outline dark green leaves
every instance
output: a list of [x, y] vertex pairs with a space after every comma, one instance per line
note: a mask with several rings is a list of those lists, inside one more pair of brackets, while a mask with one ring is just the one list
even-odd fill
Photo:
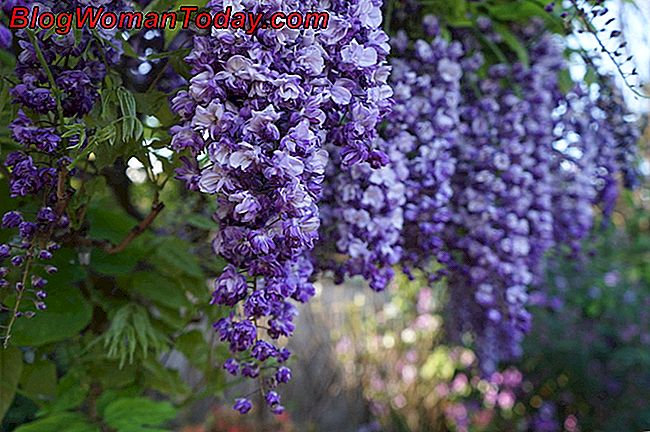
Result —
[[76, 432], [99, 432], [99, 428], [93, 425], [83, 416], [77, 413], [64, 412], [52, 415], [20, 427], [14, 431], [17, 432], [51, 432], [55, 431]]
[[527, 22], [536, 17], [540, 18], [544, 20], [549, 30], [558, 33], [562, 33], [563, 29], [562, 20], [545, 11], [543, 5], [537, 1], [525, 0], [507, 0], [485, 5], [489, 14], [494, 20], [504, 22]]
[[135, 397], [133, 398], [121, 398], [110, 403], [106, 408], [104, 412], [104, 419], [107, 424], [118, 432], [142, 432], [167, 431], [160, 427], [176, 416], [176, 411], [170, 403], [166, 402], [158, 402], [143, 398]]
[[13, 400], [22, 371], [23, 367], [22, 354], [17, 348], [11, 347], [4, 349], [0, 346], [0, 423]]
[[66, 411], [75, 409], [82, 405], [89, 392], [89, 383], [86, 381], [87, 377], [80, 369], [75, 369], [68, 373], [59, 380], [57, 387], [57, 398], [50, 403], [45, 405], [41, 410], [41, 414], [46, 415], [52, 415]]
[[496, 31], [501, 35], [504, 44], [508, 46], [516, 55], [518, 60], [527, 67], [529, 66], [529, 57], [527, 48], [525, 47], [519, 39], [507, 26], [499, 24], [494, 25]]
[[194, 277], [200, 276], [203, 272], [196, 257], [190, 251], [192, 245], [189, 243], [180, 239], [169, 237], [156, 242], [156, 250], [153, 258], [159, 268], [168, 270], [171, 274], [183, 274]]
[[[80, 291], [80, 288], [73, 282], [83, 273], [83, 269], [78, 268], [79, 273], [75, 275], [61, 269], [60, 273], [50, 277], [48, 288], [47, 310], [40, 313], [31, 319], [17, 320], [14, 327], [11, 340], [13, 344], [37, 346], [73, 338], [89, 324], [92, 314], [92, 308]], [[67, 270], [72, 271], [73, 267], [66, 267]]]
[[423, 14], [433, 14], [445, 20], [453, 26], [464, 26], [471, 23], [467, 19], [467, 4], [465, 0], [456, 0], [452, 1], [446, 0], [422, 0]]
[[152, 302], [173, 308], [187, 307], [189, 303], [180, 284], [153, 271], [139, 272], [132, 275], [128, 280], [124, 281], [130, 294], [140, 296]]
[[34, 363], [25, 365], [20, 380], [20, 386], [22, 393], [36, 403], [41, 403], [53, 400], [57, 395], [57, 382], [56, 367], [53, 362], [46, 360], [42, 360]]

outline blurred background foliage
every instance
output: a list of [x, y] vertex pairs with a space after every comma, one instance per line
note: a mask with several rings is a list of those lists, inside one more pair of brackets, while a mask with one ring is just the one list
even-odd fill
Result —
[[369, 305], [362, 294], [342, 308], [345, 325], [331, 330], [335, 349], [349, 389], [361, 387], [369, 409], [378, 421], [373, 430], [422, 431], [623, 431], [645, 430], [650, 422], [648, 404], [650, 397], [650, 266], [650, 185], [646, 182], [638, 191], [626, 195], [618, 210], [614, 225], [605, 227], [599, 238], [588, 243], [589, 255], [579, 262], [556, 260], [548, 268], [547, 291], [533, 293], [534, 328], [525, 341], [523, 359], [486, 379], [481, 378], [474, 354], [465, 348], [440, 344], [440, 329], [444, 318], [440, 310], [444, 297], [444, 284], [430, 287], [418, 282], [396, 281], [388, 301]]

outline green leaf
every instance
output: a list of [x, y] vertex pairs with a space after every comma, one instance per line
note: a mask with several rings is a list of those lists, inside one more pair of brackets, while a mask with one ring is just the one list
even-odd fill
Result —
[[93, 378], [97, 380], [103, 389], [120, 388], [130, 385], [136, 380], [138, 372], [137, 365], [125, 365], [120, 369], [117, 361], [108, 361], [103, 355], [101, 358], [94, 362], [91, 367]]
[[163, 306], [157, 307], [155, 318], [166, 325], [170, 328], [172, 332], [183, 329], [188, 323], [188, 319], [184, 318], [179, 312], [178, 307], [171, 308]]
[[47, 405], [42, 409], [41, 414], [47, 415], [77, 408], [84, 402], [89, 392], [89, 385], [80, 373], [71, 371], [59, 380], [57, 388], [57, 397], [52, 403]]
[[426, 0], [421, 2], [424, 14], [434, 14], [438, 17], [442, 18], [446, 21], [453, 25], [463, 25], [469, 23], [466, 18], [467, 12], [467, 4], [465, 0], [456, 0], [452, 1], [446, 0]]
[[82, 146], [86, 140], [86, 125], [81, 123], [76, 123], [72, 124], [66, 124], [64, 127], [65, 132], [60, 137], [65, 138], [77, 137], [77, 144], [73, 147], [76, 148]]
[[0, 423], [11, 404], [14, 398], [23, 367], [22, 354], [20, 350], [14, 347], [4, 348], [0, 347]]
[[208, 355], [209, 345], [206, 341], [202, 332], [197, 330], [193, 330], [178, 337], [175, 342], [176, 349], [183, 353], [190, 363], [200, 367], [204, 366], [208, 359]]
[[527, 22], [534, 17], [539, 17], [544, 20], [548, 29], [554, 32], [559, 33], [563, 32], [563, 27], [562, 20], [545, 11], [543, 6], [535, 2], [528, 0], [518, 0], [499, 4], [487, 5], [490, 16], [496, 20], [501, 21]]
[[528, 51], [514, 33], [513, 33], [504, 25], [495, 23], [494, 26], [497, 31], [501, 36], [504, 43], [516, 54], [519, 61], [527, 67], [530, 65]]
[[[12, 200], [9, 196], [9, 187], [8, 183], [7, 178], [0, 178], [0, 213], [4, 214], [8, 211], [14, 209]], [[0, 229], [0, 243], [6, 243], [13, 234], [10, 230], [4, 229]]]
[[37, 403], [53, 399], [57, 393], [57, 384], [56, 367], [54, 363], [47, 361], [38, 361], [32, 364], [26, 364], [24, 368], [20, 381], [20, 386], [23, 393], [32, 400]]
[[122, 398], [127, 398], [138, 397], [142, 389], [138, 386], [134, 385], [127, 388], [121, 389], [105, 389], [97, 399], [96, 406], [98, 414], [102, 417], [105, 415], [105, 411], [107, 406], [116, 400]]
[[139, 59], [139, 56], [132, 46], [128, 41], [123, 41], [122, 45], [124, 50], [123, 54], [131, 58], [138, 59]]
[[110, 403], [106, 408], [104, 414], [104, 419], [107, 424], [118, 432], [146, 432], [159, 431], [161, 426], [176, 417], [176, 409], [168, 402], [158, 402], [144, 398], [134, 397], [132, 398], [122, 398]]
[[139, 112], [149, 114], [147, 115], [155, 114], [158, 110], [163, 104], [167, 104], [167, 100], [168, 96], [164, 93], [160, 91], [154, 90], [149, 92], [143, 93], [135, 93], [134, 96], [137, 103], [138, 110]]
[[89, 231], [90, 237], [101, 240], [105, 240], [118, 241], [128, 234], [131, 229], [137, 224], [137, 221], [120, 208], [115, 206], [115, 202], [108, 199], [99, 199], [93, 201], [89, 207], [87, 216], [91, 227]]
[[[173, 10], [178, 10], [182, 6], [196, 6], [202, 8], [206, 5], [207, 1], [205, 0], [176, 0]], [[181, 29], [180, 23], [177, 24], [175, 28], [167, 28], [164, 35], [165, 39], [165, 47], [168, 47], [171, 42]]]
[[[59, 266], [59, 273], [48, 277], [49, 281], [48, 288], [47, 310], [39, 313], [32, 319], [17, 320], [12, 331], [12, 343], [24, 346], [28, 345], [37, 346], [59, 341], [77, 336], [79, 332], [87, 326], [92, 316], [92, 307], [86, 300], [78, 288], [73, 282], [85, 273], [82, 269], [72, 265]], [[73, 268], [78, 268], [76, 275]]]
[[156, 359], [151, 358], [146, 360], [144, 364], [145, 376], [144, 384], [146, 388], [150, 388], [175, 398], [179, 398], [183, 399], [190, 396], [191, 392], [189, 387], [183, 380], [177, 370], [169, 369], [165, 367]]
[[139, 295], [158, 304], [176, 308], [184, 306], [189, 306], [189, 302], [181, 286], [174, 281], [165, 277], [153, 271], [134, 273], [128, 281], [128, 292]]
[[542, 6], [530, 1], [525, 0], [523, 1], [510, 2], [493, 5], [489, 5], [488, 8], [490, 15], [495, 19], [507, 21], [526, 21], [535, 16], [544, 16], [548, 14]]
[[198, 214], [193, 214], [186, 218], [186, 222], [190, 225], [200, 229], [207, 230], [213, 230], [217, 228], [216, 224], [211, 218]]
[[558, 77], [560, 88], [563, 93], [567, 93], [572, 90], [575, 85], [569, 71], [566, 69], [562, 69], [559, 73]]
[[92, 251], [90, 264], [93, 270], [109, 276], [125, 276], [131, 274], [138, 263], [139, 256], [141, 255], [132, 253], [133, 244], [129, 246], [129, 251], [127, 252], [116, 254], [110, 254], [100, 249], [96, 249]]
[[[10, 107], [10, 101], [11, 99], [9, 95], [8, 91], [10, 87], [10, 83], [3, 80], [0, 83], [0, 114], [2, 114], [9, 105]], [[7, 57], [12, 57], [2, 49], [2, 53], [0, 55], [0, 64], [5, 62], [2, 61]]]
[[51, 432], [55, 431], [68, 432], [98, 432], [99, 430], [96, 426], [92, 425], [82, 414], [66, 412], [64, 413], [58, 413], [19, 427], [13, 432]]
[[181, 239], [168, 237], [161, 240], [157, 246], [153, 260], [161, 270], [166, 269], [172, 269], [178, 272], [195, 277], [201, 277], [203, 272], [196, 256], [190, 253], [191, 244]]

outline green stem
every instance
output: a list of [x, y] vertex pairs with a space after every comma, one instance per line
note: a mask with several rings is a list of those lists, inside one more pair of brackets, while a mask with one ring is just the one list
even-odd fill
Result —
[[3, 338], [3, 348], [7, 349], [11, 335], [11, 331], [16, 320], [19, 307], [22, 300], [23, 294], [24, 294], [32, 258], [31, 257], [31, 250], [29, 256], [27, 260], [24, 271], [22, 277], [22, 288], [18, 290], [15, 304], [14, 305], [9, 323], [6, 327], [5, 334]]
[[384, 20], [384, 28], [386, 33], [390, 35], [390, 29], [391, 23], [394, 7], [394, 0], [389, 0], [387, 4]]

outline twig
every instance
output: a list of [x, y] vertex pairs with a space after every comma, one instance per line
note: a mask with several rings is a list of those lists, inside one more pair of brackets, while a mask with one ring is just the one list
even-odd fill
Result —
[[11, 314], [10, 320], [6, 327], [5, 334], [3, 338], [3, 348], [7, 349], [11, 335], [11, 331], [15, 322], [17, 318], [18, 310], [24, 294], [32, 259], [30, 251], [30, 255], [28, 258], [23, 272], [21, 288], [17, 290], [17, 295], [15, 303], [13, 308]]
[[629, 75], [622, 70], [622, 65], [601, 39], [598, 34], [598, 30], [593, 23], [591, 19], [588, 18], [586, 14], [579, 6], [575, 0], [570, 0], [577, 13], [579, 21], [585, 26], [587, 32], [589, 32], [596, 40], [602, 52], [604, 52], [612, 62], [627, 88], [635, 95], [645, 99], [649, 98], [649, 96], [640, 92], [629, 82], [628, 77]]
[[145, 219], [132, 229], [130, 233], [116, 246], [106, 249], [106, 252], [110, 254], [114, 254], [122, 252], [134, 240], [141, 234], [148, 229], [158, 215], [164, 208], [164, 203], [157, 203], [152, 206], [152, 210], [145, 218]]

